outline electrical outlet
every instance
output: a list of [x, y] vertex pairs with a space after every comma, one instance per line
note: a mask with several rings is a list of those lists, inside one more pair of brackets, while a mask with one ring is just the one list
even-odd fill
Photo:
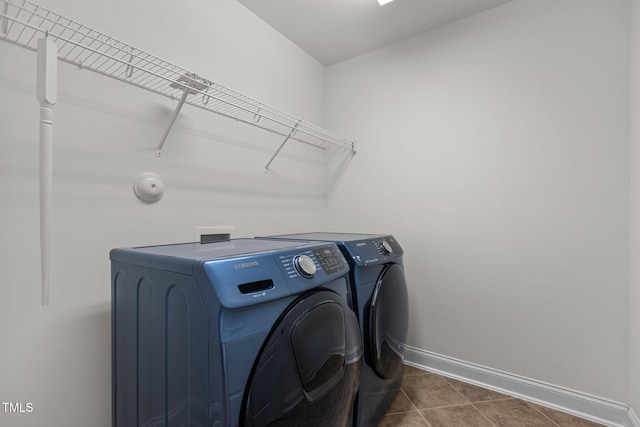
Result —
[[228, 240], [232, 234], [235, 230], [235, 226], [195, 226], [194, 229], [194, 242], [206, 243], [221, 240]]

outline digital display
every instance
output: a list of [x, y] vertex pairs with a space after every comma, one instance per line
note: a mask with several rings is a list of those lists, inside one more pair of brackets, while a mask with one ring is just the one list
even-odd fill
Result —
[[320, 264], [326, 273], [327, 274], [331, 274], [339, 271], [343, 269], [344, 265], [342, 257], [338, 254], [334, 253], [330, 248], [324, 248], [326, 249], [315, 250], [314, 253]]

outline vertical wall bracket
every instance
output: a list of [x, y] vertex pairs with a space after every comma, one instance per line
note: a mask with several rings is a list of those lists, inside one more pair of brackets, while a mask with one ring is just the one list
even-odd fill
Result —
[[39, 177], [40, 187], [40, 241], [41, 263], [41, 303], [43, 307], [49, 305], [51, 226], [52, 160], [53, 140], [53, 107], [57, 100], [57, 44], [46, 36], [38, 40], [37, 47], [37, 74], [36, 97], [40, 104], [40, 122], [39, 133], [40, 159], [39, 163], [40, 167]]

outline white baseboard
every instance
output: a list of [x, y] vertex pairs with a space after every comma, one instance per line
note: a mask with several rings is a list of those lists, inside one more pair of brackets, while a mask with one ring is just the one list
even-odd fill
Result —
[[602, 424], [613, 427], [640, 427], [640, 421], [632, 409], [627, 405], [576, 391], [471, 363], [408, 346], [405, 353], [405, 361], [410, 365], [490, 389], [564, 412]]

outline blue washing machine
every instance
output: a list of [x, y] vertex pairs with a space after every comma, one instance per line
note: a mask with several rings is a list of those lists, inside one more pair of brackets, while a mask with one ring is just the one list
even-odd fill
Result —
[[362, 341], [356, 315], [350, 305], [352, 296], [348, 281], [348, 264], [335, 244], [325, 242], [271, 241], [252, 239], [237, 239], [206, 244], [194, 243], [111, 250], [112, 289], [113, 425], [117, 427], [142, 426], [351, 426], [353, 406], [360, 380], [362, 361]]
[[336, 243], [350, 264], [350, 281], [364, 342], [364, 362], [359, 393], [356, 402], [355, 425], [361, 427], [371, 427], [376, 425], [389, 408], [399, 390], [402, 381], [404, 353], [408, 326], [408, 294], [403, 265], [403, 250], [395, 238], [390, 235], [343, 233], [328, 233], [321, 232], [273, 236], [268, 238], [287, 239], [300, 239], [306, 241], [324, 241]]

